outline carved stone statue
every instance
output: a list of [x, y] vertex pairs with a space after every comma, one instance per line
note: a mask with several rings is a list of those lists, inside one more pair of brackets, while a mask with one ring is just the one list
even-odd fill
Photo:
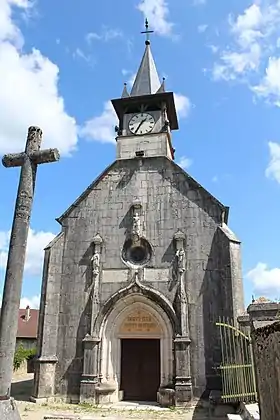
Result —
[[136, 212], [133, 217], [133, 234], [138, 236], [138, 237], [140, 236], [141, 224], [140, 218], [138, 213]]
[[94, 276], [97, 276], [99, 274], [100, 262], [100, 256], [99, 254], [95, 252], [92, 257], [91, 259], [92, 265], [92, 272]]
[[186, 260], [185, 256], [185, 252], [183, 248], [179, 248], [176, 253], [177, 259], [177, 265], [178, 271], [179, 273], [183, 273], [185, 270]]

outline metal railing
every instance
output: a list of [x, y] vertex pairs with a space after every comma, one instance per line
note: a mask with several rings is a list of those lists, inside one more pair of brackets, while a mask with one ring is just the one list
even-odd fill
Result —
[[257, 395], [255, 375], [253, 362], [253, 358], [251, 338], [249, 333], [246, 333], [238, 329], [233, 325], [220, 321], [215, 323], [219, 328], [221, 344], [222, 362], [219, 368], [221, 372], [222, 384], [222, 400], [225, 402], [248, 402], [257, 401]]

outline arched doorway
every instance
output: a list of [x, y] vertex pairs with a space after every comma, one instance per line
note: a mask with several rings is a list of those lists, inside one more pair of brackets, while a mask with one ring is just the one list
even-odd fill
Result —
[[171, 323], [165, 311], [158, 305], [150, 299], [140, 294], [132, 294], [119, 300], [115, 305], [104, 321], [101, 330], [100, 374], [102, 382], [115, 382], [116, 391], [110, 401], [117, 401], [121, 398], [132, 400], [156, 400], [156, 393], [158, 388], [172, 381], [173, 375], [173, 352], [172, 348], [173, 338], [173, 331]]

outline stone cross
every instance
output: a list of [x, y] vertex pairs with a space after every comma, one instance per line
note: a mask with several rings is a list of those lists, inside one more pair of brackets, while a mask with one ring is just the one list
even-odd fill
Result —
[[8, 154], [3, 157], [2, 162], [5, 167], [14, 167], [21, 166], [21, 171], [16, 201], [8, 255], [0, 321], [0, 405], [2, 400], [9, 400], [13, 369], [13, 361], [15, 350], [18, 321], [18, 312], [20, 304], [23, 274], [26, 254], [26, 249], [34, 192], [37, 164], [59, 161], [59, 153], [57, 149], [40, 150], [42, 138], [42, 132], [39, 127], [29, 127], [25, 151], [21, 153], [12, 154]]

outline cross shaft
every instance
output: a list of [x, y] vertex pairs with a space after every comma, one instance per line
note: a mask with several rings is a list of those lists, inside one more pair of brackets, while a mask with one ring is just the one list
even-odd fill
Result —
[[141, 34], [146, 34], [146, 45], [149, 45], [150, 44], [149, 35], [154, 32], [153, 30], [149, 30], [149, 25], [147, 17], [145, 20], [145, 31], [142, 31]]
[[21, 166], [21, 170], [10, 241], [6, 271], [2, 304], [0, 322], [0, 400], [5, 400], [9, 399], [13, 370], [13, 361], [15, 350], [18, 322], [18, 312], [20, 304], [23, 274], [25, 261], [27, 241], [34, 194], [37, 166], [38, 164], [54, 162], [59, 160], [59, 153], [57, 149], [40, 150], [42, 139], [42, 132], [40, 128], [33, 126], [29, 128], [26, 144], [25, 151], [21, 153], [8, 154], [3, 157], [2, 162], [5, 167], [16, 167]]

